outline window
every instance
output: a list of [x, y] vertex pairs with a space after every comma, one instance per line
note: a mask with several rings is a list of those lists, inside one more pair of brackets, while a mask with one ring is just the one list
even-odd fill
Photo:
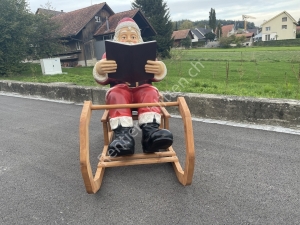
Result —
[[282, 25], [282, 29], [287, 29], [287, 25]]
[[269, 41], [270, 39], [270, 35], [265, 35], [265, 41]]
[[76, 42], [76, 48], [77, 50], [81, 50], [80, 45], [80, 43], [78, 42]]
[[97, 23], [101, 23], [101, 17], [99, 16], [95, 16], [95, 22]]
[[271, 29], [271, 27], [266, 27], [266, 31], [270, 31]]
[[287, 21], [287, 17], [282, 17], [282, 22], [286, 22]]

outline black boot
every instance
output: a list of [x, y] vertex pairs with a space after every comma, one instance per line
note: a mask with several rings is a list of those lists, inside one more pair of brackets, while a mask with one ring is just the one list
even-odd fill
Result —
[[131, 155], [134, 154], [135, 143], [134, 139], [131, 134], [131, 131], [132, 127], [122, 127], [120, 124], [116, 129], [112, 130], [114, 131], [114, 134], [112, 142], [109, 144], [108, 149], [108, 154], [112, 157], [127, 155]]
[[171, 146], [173, 142], [173, 137], [172, 133], [168, 130], [164, 129], [159, 129], [159, 124], [155, 122], [151, 123], [149, 123], [141, 125], [142, 131], [142, 142], [143, 152], [145, 153], [149, 153], [158, 152], [160, 148], [161, 149], [165, 149]]

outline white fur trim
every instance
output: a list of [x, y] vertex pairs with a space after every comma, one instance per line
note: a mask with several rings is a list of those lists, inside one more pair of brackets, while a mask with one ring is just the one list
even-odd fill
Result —
[[161, 81], [163, 78], [164, 80], [164, 78], [167, 74], [167, 69], [164, 63], [160, 61], [160, 62], [164, 68], [164, 69], [163, 73], [158, 75], [154, 75], [154, 79], [157, 81]]
[[139, 33], [140, 31], [140, 30], [138, 26], [135, 22], [129, 21], [125, 21], [123, 22], [122, 22], [118, 25], [117, 26], [115, 30], [116, 31], [117, 31], [123, 28], [128, 28], [132, 27], [135, 28]]
[[108, 74], [102, 75], [98, 74], [98, 72], [96, 70], [96, 66], [98, 62], [97, 62], [94, 67], [93, 70], [93, 75], [94, 79], [100, 82], [100, 83], [105, 82], [108, 78]]
[[146, 112], [141, 114], [140, 114], [138, 118], [139, 124], [140, 125], [148, 123], [153, 123], [153, 120], [155, 116], [156, 122], [156, 123], [160, 124], [161, 122], [161, 115], [159, 113], [153, 112]]
[[112, 130], [116, 129], [120, 124], [123, 127], [133, 127], [133, 121], [132, 117], [124, 116], [120, 116], [122, 117], [118, 117], [112, 118], [110, 120], [110, 125]]
[[119, 38], [119, 33], [122, 28], [132, 28], [137, 32], [139, 43], [142, 43], [143, 41], [142, 37], [141, 36], [140, 28], [138, 26], [135, 22], [127, 21], [121, 23], [116, 27], [115, 31], [115, 35], [114, 36], [113, 41], [120, 41]]

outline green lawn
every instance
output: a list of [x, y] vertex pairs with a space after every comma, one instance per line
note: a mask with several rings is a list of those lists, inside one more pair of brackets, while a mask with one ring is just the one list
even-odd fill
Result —
[[[297, 78], [292, 69], [292, 66], [299, 68], [299, 65], [295, 63], [275, 62], [261, 62], [257, 63], [253, 62], [242, 62], [206, 61], [201, 62], [203, 67], [198, 64], [198, 68], [200, 72], [195, 69], [191, 63], [195, 65], [195, 61], [186, 61], [176, 64], [170, 61], [166, 61], [169, 73], [164, 82], [154, 84], [161, 90], [185, 92], [221, 94], [244, 96], [246, 96], [280, 98], [299, 99], [300, 96], [298, 82]], [[228, 74], [226, 70], [226, 64], [229, 65]], [[189, 71], [191, 71], [192, 76], [189, 75]]]
[[[300, 99], [300, 47], [255, 47], [251, 48], [221, 49], [201, 49], [179, 50], [172, 51], [172, 59], [164, 61], [168, 69], [168, 76], [161, 82], [153, 84], [162, 91], [170, 91], [200, 93], [222, 94], [243, 96], [266, 97], [277, 98]], [[42, 76], [40, 65], [30, 65], [29, 69], [21, 74], [2, 78], [4, 79], [34, 82], [70, 82], [79, 85], [96, 86], [92, 76], [92, 67], [63, 68], [63, 72], [68, 74], [48, 76]]]
[[221, 61], [238, 61], [242, 60], [247, 61], [291, 61], [296, 61], [300, 62], [300, 47], [262, 47], [240, 48], [222, 49], [216, 48], [208, 49], [204, 48], [202, 49], [180, 50], [176, 50], [171, 53], [176, 56], [181, 56], [182, 60], [187, 60], [216, 61], [214, 60]]

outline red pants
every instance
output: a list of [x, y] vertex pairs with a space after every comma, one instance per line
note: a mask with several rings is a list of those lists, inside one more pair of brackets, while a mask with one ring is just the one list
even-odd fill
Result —
[[[152, 103], [159, 102], [159, 93], [157, 89], [153, 86], [149, 84], [144, 84], [138, 87], [130, 88], [125, 84], [118, 84], [110, 89], [107, 94], [106, 99], [106, 104], [120, 104], [143, 103]], [[132, 116], [130, 108], [126, 108], [122, 109], [110, 109], [109, 114], [110, 118], [113, 118], [123, 116]], [[148, 107], [146, 108], [138, 108], [138, 115], [146, 112], [153, 112], [160, 113], [160, 107]]]

